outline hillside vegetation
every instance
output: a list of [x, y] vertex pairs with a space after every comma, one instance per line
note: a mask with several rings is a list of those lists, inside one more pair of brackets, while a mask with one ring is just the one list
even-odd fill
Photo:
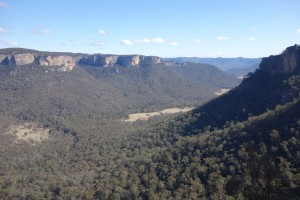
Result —
[[[229, 92], [203, 104], [188, 113], [154, 117], [146, 121], [138, 121], [131, 123], [121, 121], [119, 117], [126, 113], [117, 109], [132, 104], [137, 106], [142, 105], [129, 98], [144, 87], [148, 87], [145, 96], [160, 94], [166, 95], [165, 91], [149, 86], [147, 82], [155, 81], [147, 74], [154, 74], [159, 77], [164, 77], [165, 83], [158, 77], [158, 87], [167, 86], [173, 80], [179, 80], [180, 75], [173, 79], [165, 76], [165, 72], [174, 72], [170, 66], [162, 70], [160, 65], [147, 67], [143, 69], [114, 66], [106, 68], [96, 68], [92, 66], [80, 66], [71, 71], [64, 73], [54, 71], [48, 80], [43, 67], [33, 66], [11, 68], [7, 66], [1, 67], [3, 84], [2, 91], [6, 92], [5, 97], [1, 96], [0, 137], [0, 199], [213, 199], [290, 199], [295, 200], [300, 198], [300, 81], [299, 68], [300, 50], [298, 45], [287, 49], [279, 57], [284, 59], [270, 58], [286, 63], [272, 65], [265, 59], [259, 70], [249, 75], [240, 85]], [[29, 137], [33, 130], [47, 130], [47, 138], [34, 144], [29, 141], [16, 140], [14, 128], [16, 124], [27, 128], [24, 137]], [[45, 84], [48, 93], [55, 82], [62, 91], [55, 93], [59, 98], [51, 103], [43, 90], [29, 90], [36, 87], [35, 83]], [[113, 95], [121, 95], [114, 80], [118, 80], [128, 94], [127, 98], [114, 99], [99, 92], [104, 91]], [[27, 75], [28, 84], [25, 77], [21, 76], [15, 80], [10, 77], [17, 76], [20, 71]], [[134, 89], [126, 91], [124, 84], [128, 82]], [[104, 95], [93, 97], [93, 91]], [[284, 58], [293, 59], [293, 62], [286, 62]], [[39, 106], [46, 106], [42, 113]], [[179, 95], [174, 88], [172, 94]], [[83, 81], [75, 84], [74, 79]], [[78, 98], [86, 95], [87, 100]], [[142, 85], [133, 87], [135, 82]], [[30, 75], [40, 70], [40, 74]], [[102, 102], [107, 102], [107, 107], [103, 106]], [[91, 81], [95, 84], [85, 85]], [[26, 96], [33, 93], [36, 96]], [[104, 109], [109, 109], [108, 115]], [[112, 102], [117, 108], [113, 109]], [[37, 77], [44, 77], [43, 81]]]

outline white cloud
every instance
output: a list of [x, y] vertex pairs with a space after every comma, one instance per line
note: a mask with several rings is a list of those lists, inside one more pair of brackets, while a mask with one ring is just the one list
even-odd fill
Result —
[[201, 41], [198, 39], [193, 39], [193, 42], [197, 44], [200, 44]]
[[19, 46], [19, 43], [18, 43], [14, 41], [8, 41], [0, 40], [0, 46], [4, 46], [13, 47]]
[[257, 39], [254, 37], [248, 37], [247, 40], [251, 41], [255, 41]]
[[173, 47], [180, 45], [176, 42], [171, 42], [169, 43], [171, 46], [175, 46]]
[[0, 34], [5, 34], [10, 32], [8, 29], [1, 27], [0, 28]]
[[8, 7], [8, 4], [4, 2], [0, 1], [0, 7]]
[[296, 32], [300, 34], [300, 27]]
[[31, 33], [38, 34], [53, 34], [54, 32], [44, 27], [35, 27], [37, 28], [33, 28], [31, 31]]
[[106, 35], [108, 33], [104, 30], [98, 30], [98, 33], [102, 35]]
[[218, 35], [217, 40], [229, 40], [229, 37], [225, 36], [219, 36]]
[[133, 42], [127, 39], [123, 39], [121, 42], [121, 44], [129, 46], [133, 45]]
[[49, 30], [46, 28], [45, 28], [41, 31], [45, 34], [52, 34], [54, 32], [50, 30]]
[[157, 44], [161, 44], [166, 43], [165, 40], [161, 39], [163, 38], [157, 37], [155, 38], [154, 38], [150, 41], [153, 43]]
[[144, 38], [140, 40], [135, 40], [134, 43], [139, 44], [149, 44], [151, 42], [148, 38]]

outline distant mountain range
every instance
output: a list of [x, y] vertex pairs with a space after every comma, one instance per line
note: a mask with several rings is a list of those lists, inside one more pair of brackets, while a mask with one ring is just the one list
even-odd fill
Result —
[[208, 58], [188, 57], [179, 57], [175, 58], [164, 58], [164, 60], [169, 61], [180, 62], [178, 63], [189, 62], [200, 63], [214, 65], [221, 69], [227, 73], [235, 76], [238, 77], [244, 76], [250, 72], [254, 72], [259, 66], [260, 61], [261, 63], [261, 58], [245, 58], [241, 57], [233, 58], [224, 58], [220, 57], [214, 58]]

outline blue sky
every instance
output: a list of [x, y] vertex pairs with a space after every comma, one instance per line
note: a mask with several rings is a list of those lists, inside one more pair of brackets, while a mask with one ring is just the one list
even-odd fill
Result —
[[300, 0], [253, 0], [249, 1], [235, 0], [115, 0], [106, 1], [84, 0], [0, 0], [0, 48], [18, 47], [49, 51], [93, 53], [118, 54], [131, 54], [154, 55], [165, 57], [176, 57], [180, 56], [193, 57], [262, 57], [282, 52], [286, 47], [300, 43]]

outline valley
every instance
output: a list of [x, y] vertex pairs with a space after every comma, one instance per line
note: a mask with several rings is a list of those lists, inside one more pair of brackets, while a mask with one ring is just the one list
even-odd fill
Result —
[[249, 1], [207, 1], [203, 0], [177, 1], [148, 0], [142, 1], [114, 1], [0, 0], [0, 200], [300, 200], [300, 47], [299, 0]]
[[48, 52], [17, 48], [0, 50], [0, 160], [0, 199], [196, 199], [298, 199], [300, 192], [300, 111], [300, 47], [296, 45], [288, 48], [278, 55], [263, 58], [257, 70], [241, 80], [229, 75], [213, 65], [187, 62], [180, 63], [166, 61], [156, 56], [96, 54], [83, 54]]
[[152, 117], [160, 115], [165, 115], [177, 113], [182, 112], [187, 112], [193, 109], [194, 108], [185, 107], [187, 108], [170, 108], [155, 112], [143, 113], [138, 113], [130, 114], [129, 113], [128, 118], [123, 119], [120, 121], [129, 122], [134, 122], [138, 120], [147, 120]]
[[230, 90], [231, 89], [224, 88], [220, 89], [220, 90], [215, 92], [215, 94], [219, 96], [226, 93], [230, 91]]

